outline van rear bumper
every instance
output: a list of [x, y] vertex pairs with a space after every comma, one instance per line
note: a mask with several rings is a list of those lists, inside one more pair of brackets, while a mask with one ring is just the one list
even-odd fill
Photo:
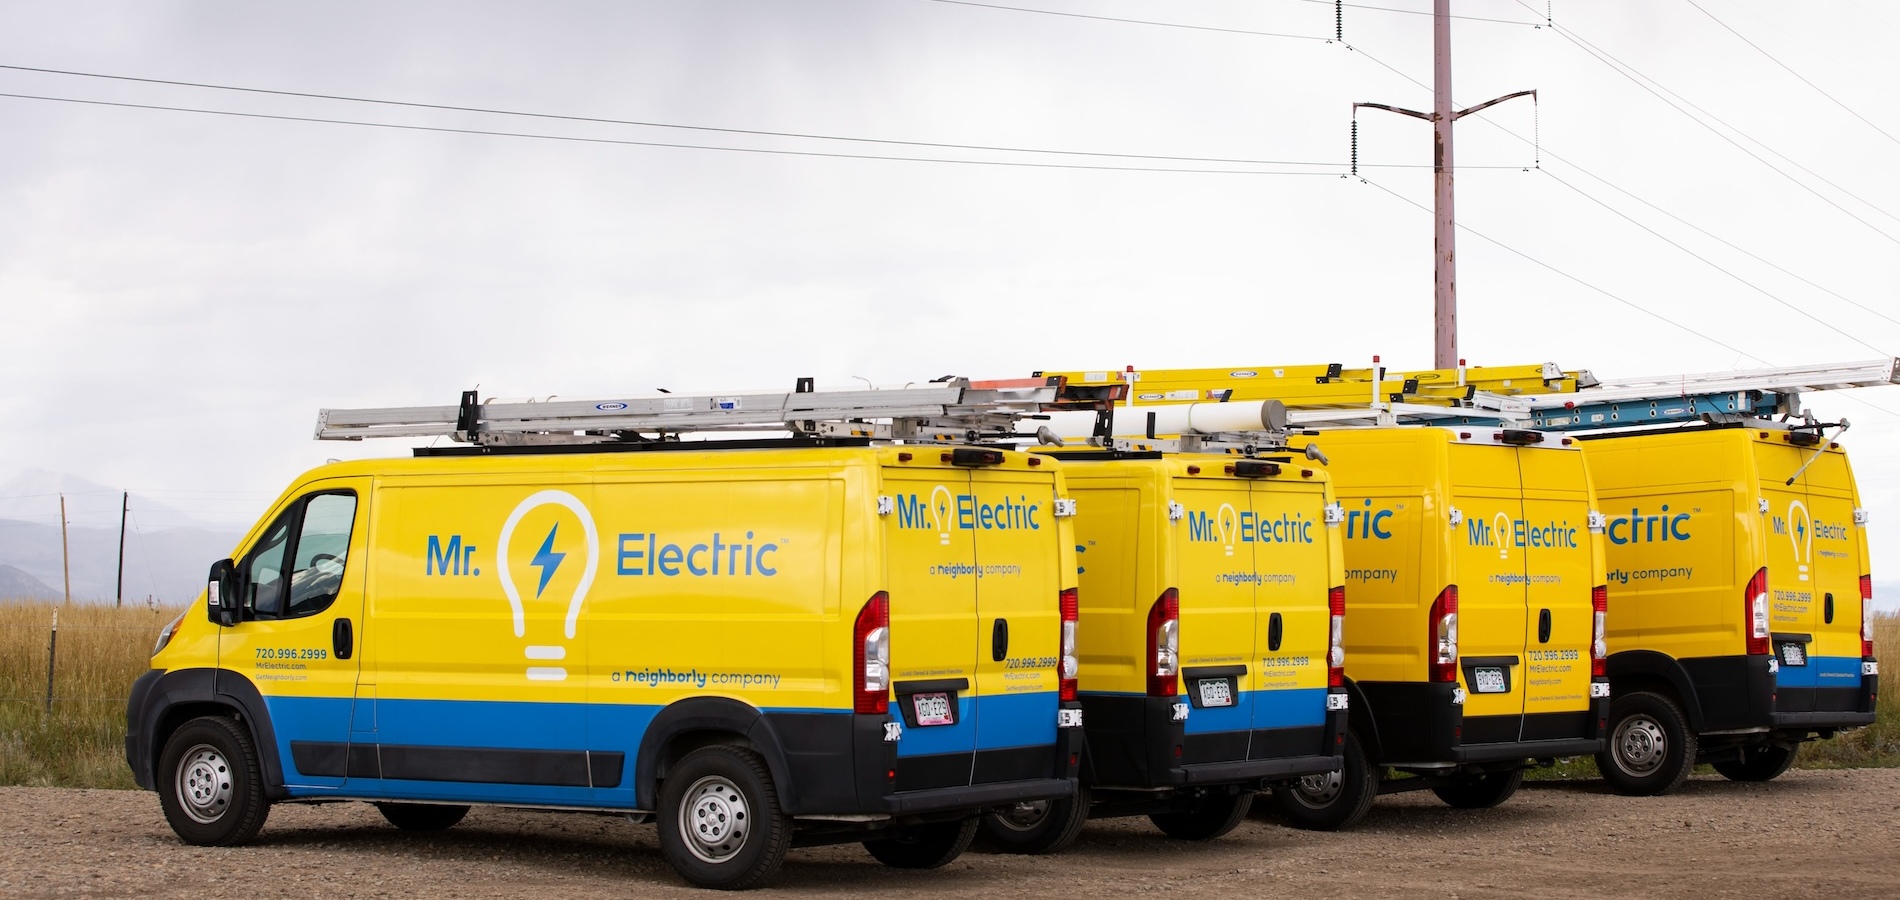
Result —
[[[1077, 788], [1080, 757], [1084, 741], [1082, 727], [1057, 728], [1054, 743], [1005, 751], [1012, 759], [1032, 763], [1018, 774], [1028, 776], [899, 791], [890, 775], [898, 771], [897, 744], [886, 739], [886, 722], [899, 721], [895, 715], [857, 715], [851, 716], [856, 769], [831, 767], [830, 778], [848, 770], [856, 782], [857, 813], [907, 815], [979, 810], [1026, 801], [1058, 799], [1071, 796]], [[1079, 702], [1068, 701], [1058, 704], [1062, 709], [1081, 709]], [[1033, 764], [1033, 757], [1040, 754], [1045, 762]], [[980, 777], [982, 767], [979, 753], [976, 768]]]
[[1368, 702], [1368, 709], [1352, 712], [1369, 720], [1378, 745], [1376, 762], [1388, 764], [1417, 763], [1476, 763], [1591, 755], [1602, 749], [1610, 701], [1608, 697], [1593, 698], [1587, 707], [1568, 712], [1478, 717], [1467, 717], [1455, 699], [1456, 684], [1417, 682], [1356, 682]]
[[1077, 783], [1073, 778], [1060, 779], [1052, 778], [931, 789], [891, 794], [883, 796], [876, 811], [897, 815], [917, 814], [961, 810], [975, 810], [1026, 801], [1059, 799], [1071, 796], [1075, 792]]

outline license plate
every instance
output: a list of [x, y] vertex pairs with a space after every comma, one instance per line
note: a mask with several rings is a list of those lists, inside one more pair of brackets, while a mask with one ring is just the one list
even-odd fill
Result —
[[1475, 667], [1472, 671], [1472, 679], [1475, 692], [1483, 694], [1508, 692], [1508, 684], [1502, 667]]
[[1782, 660], [1785, 665], [1793, 667], [1805, 666], [1806, 662], [1805, 645], [1798, 643], [1783, 643], [1781, 647]]
[[955, 723], [950, 699], [948, 693], [938, 692], [913, 695], [912, 700], [917, 725], [922, 726], [949, 725]]
[[1228, 707], [1234, 704], [1233, 692], [1228, 681], [1223, 678], [1199, 680], [1197, 685], [1202, 707]]

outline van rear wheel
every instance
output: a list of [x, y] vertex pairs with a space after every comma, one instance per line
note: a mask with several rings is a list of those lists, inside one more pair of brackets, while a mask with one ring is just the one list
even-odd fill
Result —
[[1508, 800], [1520, 787], [1524, 773], [1524, 769], [1513, 769], [1506, 772], [1490, 772], [1472, 775], [1464, 774], [1452, 776], [1450, 781], [1433, 789], [1434, 793], [1444, 802], [1457, 809], [1484, 809], [1494, 807]]
[[373, 804], [390, 824], [404, 831], [428, 832], [445, 830], [459, 823], [471, 809], [465, 805], [446, 805], [384, 802]]
[[160, 757], [157, 785], [162, 809], [173, 830], [186, 842], [202, 846], [233, 846], [251, 841], [261, 829], [269, 813], [255, 745], [248, 731], [230, 718], [209, 716], [190, 720], [168, 738]]
[[1332, 831], [1352, 827], [1365, 817], [1377, 796], [1381, 771], [1368, 762], [1361, 742], [1354, 732], [1348, 731], [1344, 736], [1342, 769], [1276, 785], [1272, 795], [1279, 813], [1293, 826], [1309, 830]]
[[1232, 831], [1245, 817], [1250, 810], [1254, 794], [1252, 790], [1241, 790], [1231, 793], [1212, 793], [1197, 800], [1189, 807], [1179, 812], [1149, 815], [1153, 824], [1168, 836], [1179, 840], [1202, 841], [1215, 839]]
[[1078, 784], [1076, 792], [1067, 798], [1057, 800], [1022, 802], [984, 815], [981, 822], [982, 833], [999, 848], [1007, 852], [1023, 854], [1040, 854], [1058, 852], [1073, 843], [1086, 823], [1090, 798], [1088, 786]]
[[715, 745], [693, 751], [671, 769], [660, 789], [659, 839], [664, 853], [672, 867], [694, 886], [737, 891], [755, 886], [777, 872], [789, 849], [792, 830], [790, 819], [781, 813], [768, 768], [754, 752], [733, 746]]
[[1607, 783], [1621, 794], [1636, 796], [1666, 794], [1678, 788], [1692, 771], [1697, 755], [1697, 737], [1688, 727], [1686, 718], [1674, 700], [1660, 693], [1639, 691], [1618, 696], [1612, 701], [1609, 718], [1610, 738], [1606, 747], [1596, 755], [1598, 767]]
[[1741, 748], [1739, 759], [1733, 758], [1712, 761], [1712, 766], [1717, 772], [1730, 780], [1740, 782], [1765, 782], [1775, 779], [1790, 768], [1796, 756], [1796, 748], [1771, 745], [1758, 745]]
[[978, 828], [978, 817], [973, 816], [960, 820], [903, 827], [894, 830], [888, 837], [864, 841], [863, 845], [872, 856], [887, 866], [908, 869], [934, 869], [947, 864], [962, 854], [972, 842]]

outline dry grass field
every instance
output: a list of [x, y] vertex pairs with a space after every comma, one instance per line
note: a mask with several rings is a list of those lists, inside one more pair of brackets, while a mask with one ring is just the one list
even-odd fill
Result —
[[[146, 670], [150, 651], [160, 629], [180, 612], [176, 607], [145, 608], [0, 601], [0, 785], [117, 788], [134, 787], [123, 759], [124, 702], [132, 682]], [[1900, 766], [1900, 693], [1888, 688], [1880, 694], [1877, 724], [1827, 740], [1805, 744], [1798, 765], [1810, 768]], [[1900, 615], [1884, 614], [1876, 620], [1876, 650], [1891, 659], [1900, 658]], [[1577, 760], [1541, 774], [1558, 778], [1596, 777], [1590, 760]], [[47, 702], [48, 641], [56, 609], [60, 620], [50, 708]]]

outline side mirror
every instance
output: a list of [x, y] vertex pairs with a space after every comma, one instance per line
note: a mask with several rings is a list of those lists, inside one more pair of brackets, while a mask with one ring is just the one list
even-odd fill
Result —
[[212, 623], [222, 626], [233, 626], [238, 620], [241, 601], [237, 588], [236, 568], [232, 560], [227, 558], [212, 564], [207, 577], [207, 616]]

